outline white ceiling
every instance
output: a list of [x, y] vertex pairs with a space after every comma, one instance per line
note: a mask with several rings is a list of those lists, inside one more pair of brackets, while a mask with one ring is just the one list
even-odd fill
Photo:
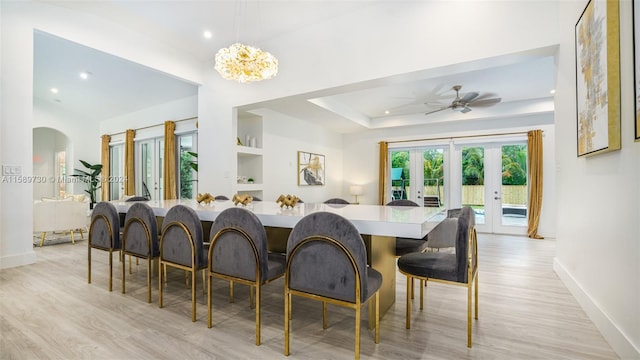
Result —
[[[549, 91], [555, 87], [555, 69], [552, 50], [546, 49], [523, 56], [501, 57], [468, 64], [460, 64], [335, 88], [247, 106], [245, 110], [267, 108], [308, 121], [321, 122], [339, 132], [351, 132], [363, 129], [415, 125], [434, 122], [517, 116], [553, 111], [553, 98]], [[245, 42], [258, 44], [287, 32], [371, 5], [369, 1], [268, 1], [260, 2], [204, 1], [200, 2], [94, 1], [88, 2], [47, 2], [111, 20], [140, 32], [163, 38], [177, 49], [188, 52], [200, 60], [211, 61], [216, 50], [237, 41], [240, 35]], [[90, 119], [101, 120], [169, 101], [197, 94], [197, 87], [140, 65], [43, 33], [36, 33], [34, 41], [34, 97], [40, 101], [50, 102], [64, 110]], [[461, 93], [476, 91], [483, 95], [502, 98], [502, 102], [490, 108], [477, 109], [465, 114], [447, 109], [431, 115], [423, 115], [437, 103], [447, 106], [456, 95], [450, 88], [455, 85], [462, 85]], [[88, 80], [81, 80], [78, 75], [82, 70], [93, 73]], [[204, 30], [213, 31], [213, 38], [208, 40], [201, 37]], [[58, 94], [50, 93], [51, 86], [60, 89]], [[261, 19], [279, 19], [267, 23]]]

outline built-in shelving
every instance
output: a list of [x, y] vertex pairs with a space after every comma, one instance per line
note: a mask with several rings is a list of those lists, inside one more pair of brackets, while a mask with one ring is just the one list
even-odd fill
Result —
[[238, 193], [246, 193], [252, 196], [262, 197], [263, 185], [263, 168], [262, 117], [248, 113], [239, 113], [237, 118], [236, 135], [242, 144], [236, 146], [237, 162], [237, 166], [236, 181], [239, 176], [253, 179], [255, 183], [237, 183], [234, 190]]

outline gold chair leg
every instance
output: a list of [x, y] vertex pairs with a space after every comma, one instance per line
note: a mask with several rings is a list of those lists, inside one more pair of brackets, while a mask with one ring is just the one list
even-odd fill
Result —
[[360, 359], [360, 331], [361, 313], [361, 309], [360, 307], [356, 307], [355, 312], [356, 312], [355, 321], [356, 322], [355, 327], [355, 359], [358, 360]]
[[78, 229], [79, 233], [80, 231], [81, 239], [84, 239], [82, 228]]
[[206, 295], [206, 288], [205, 283], [206, 273], [206, 269], [202, 269], [202, 281], [203, 291], [203, 295]]
[[285, 323], [284, 336], [285, 340], [284, 349], [284, 355], [287, 356], [289, 355], [289, 335], [291, 318], [290, 307], [291, 303], [291, 299], [290, 294], [287, 288], [285, 288], [284, 299], [285, 304], [284, 305], [284, 313], [285, 311], [284, 318]]
[[71, 239], [72, 243], [72, 245], [75, 245], [74, 232], [73, 228], [72, 230], [70, 230]]
[[259, 346], [261, 342], [261, 338], [260, 329], [261, 325], [260, 316], [261, 316], [260, 311], [260, 302], [261, 292], [260, 288], [262, 288], [258, 282], [255, 287], [256, 289], [255, 297], [256, 317], [256, 345]]
[[122, 269], [122, 281], [121, 290], [122, 294], [125, 294], [125, 279], [126, 267], [124, 262], [122, 262], [121, 271]]
[[192, 268], [191, 273], [191, 277], [192, 307], [192, 322], [196, 322], [196, 280], [197, 270]]
[[406, 307], [406, 329], [410, 329], [410, 321], [411, 301], [410, 297], [411, 287], [412, 289], [411, 283], [412, 277], [408, 276], [407, 277], [407, 282], [406, 280], [407, 286]]
[[479, 308], [478, 301], [478, 291], [479, 287], [478, 282], [478, 274], [476, 271], [475, 284], [475, 319], [478, 320], [478, 306]]
[[[132, 257], [133, 256], [129, 255], [129, 274], [132, 274]], [[137, 263], [137, 259], [136, 257], [136, 261]]]
[[109, 289], [110, 293], [112, 290], [113, 276], [113, 260], [112, 256], [113, 254], [111, 250], [109, 250], [109, 270], [110, 274], [109, 279]]
[[[159, 272], [158, 277], [159, 281], [158, 292], [158, 302], [159, 308], [163, 308], [163, 274], [165, 277], [165, 282], [166, 280], [166, 265], [163, 264], [161, 260], [159, 260]], [[164, 269], [164, 271], [161, 271], [160, 267]]]
[[229, 302], [232, 303], [234, 302], [234, 285], [233, 281], [229, 281]]
[[212, 281], [210, 273], [207, 277], [207, 306], [208, 310], [207, 314], [208, 328], [212, 328]]
[[[147, 259], [147, 284], [148, 292], [147, 290], [148, 299], [148, 303], [152, 303], [151, 294], [151, 280], [153, 269], [152, 263], [153, 259], [149, 256]], [[123, 278], [123, 285], [124, 283], [124, 276]], [[153, 255], [148, 255], [151, 256]]]
[[427, 282], [423, 279], [420, 279], [420, 310], [423, 310], [424, 308], [424, 284]]
[[254, 292], [254, 288], [253, 286], [249, 286], [250, 294], [250, 309], [254, 308], [255, 304]]
[[[468, 335], [467, 339], [468, 341], [467, 345], [470, 349], [472, 346], [472, 326], [471, 322], [472, 312], [472, 293], [473, 287], [472, 289], [472, 285], [469, 281], [468, 287], [467, 285], [468, 291], [467, 298], [468, 302], [467, 307], [467, 320], [468, 322], [467, 327]], [[468, 280], [471, 281], [471, 279]]]
[[414, 299], [414, 278], [411, 278], [411, 289], [410, 293], [411, 299]]
[[327, 329], [328, 326], [327, 321], [327, 305], [325, 301], [323, 301], [322, 304], [322, 313], [323, 325], [323, 329]]
[[375, 295], [375, 343], [377, 344], [379, 343], [380, 333], [380, 310], [379, 312], [380, 304], [379, 291], [377, 291]]
[[[42, 247], [45, 239], [46, 232], [42, 232], [41, 240], [40, 243], [40, 247]], [[89, 282], [90, 284], [90, 281]]]

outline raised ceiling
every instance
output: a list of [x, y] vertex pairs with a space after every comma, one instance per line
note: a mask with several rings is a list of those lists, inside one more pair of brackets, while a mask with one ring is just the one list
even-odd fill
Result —
[[[507, 56], [466, 64], [461, 64], [391, 77], [245, 106], [245, 110], [267, 108], [308, 121], [320, 122], [338, 132], [346, 133], [365, 129], [417, 125], [436, 122], [502, 117], [515, 117], [531, 114], [553, 112], [553, 96], [549, 93], [555, 86], [554, 49], [542, 49], [525, 55]], [[143, 33], [162, 38], [180, 51], [185, 51], [204, 62], [211, 62], [216, 49], [237, 41], [240, 33], [244, 41], [259, 43], [296, 29], [370, 6], [372, 2], [311, 1], [255, 2], [210, 1], [202, 2], [154, 2], [111, 1], [107, 2], [48, 2], [104, 18]], [[66, 111], [98, 121], [155, 105], [197, 94], [197, 87], [154, 70], [44, 33], [36, 33], [34, 55], [34, 97], [39, 101], [46, 101]], [[465, 114], [448, 110], [428, 115], [423, 113], [435, 109], [435, 103], [449, 104], [456, 95], [451, 89], [455, 85], [462, 85], [461, 94], [473, 91], [502, 98], [501, 103], [489, 108], [477, 109]], [[91, 71], [91, 78], [81, 81], [78, 77], [79, 71]], [[212, 31], [214, 38], [206, 40], [201, 35], [204, 30]], [[59, 94], [51, 94], [50, 87], [59, 87]], [[279, 19], [270, 22], [263, 19]]]

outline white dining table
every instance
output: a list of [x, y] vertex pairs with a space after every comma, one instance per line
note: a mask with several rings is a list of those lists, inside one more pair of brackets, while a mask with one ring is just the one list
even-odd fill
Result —
[[[350, 220], [362, 235], [367, 247], [369, 265], [380, 272], [384, 278], [380, 293], [380, 317], [395, 303], [395, 276], [396, 272], [395, 255], [395, 237], [403, 237], [420, 239], [424, 237], [440, 222], [445, 218], [445, 207], [418, 207], [396, 206], [308, 203], [299, 203], [293, 208], [281, 207], [279, 203], [268, 201], [254, 201], [245, 206], [235, 204], [232, 200], [214, 201], [208, 204], [202, 204], [190, 199], [178, 200], [151, 200], [146, 202], [158, 217], [164, 217], [170, 208], [176, 205], [184, 205], [196, 211], [201, 221], [214, 221], [223, 210], [233, 207], [242, 206], [255, 214], [265, 227], [291, 229], [305, 216], [316, 212], [325, 211], [340, 215]], [[134, 202], [112, 201], [119, 213], [125, 213]], [[369, 307], [369, 327], [373, 326], [375, 320], [372, 307]]]

